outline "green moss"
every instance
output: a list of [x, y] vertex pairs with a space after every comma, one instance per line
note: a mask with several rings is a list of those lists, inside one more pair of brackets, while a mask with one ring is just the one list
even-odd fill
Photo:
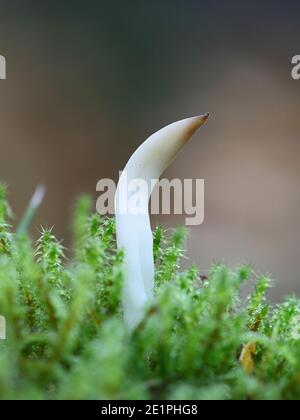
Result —
[[[294, 297], [287, 299], [280, 305], [272, 305], [265, 296], [271, 282], [267, 276], [256, 277], [250, 268], [245, 266], [232, 270], [223, 265], [215, 264], [205, 276], [194, 267], [184, 271], [179, 270], [185, 233], [181, 228], [168, 236], [160, 226], [154, 233], [154, 251], [156, 266], [155, 304], [148, 310], [144, 320], [133, 333], [129, 334], [122, 321], [122, 253], [116, 250], [114, 221], [90, 214], [90, 201], [85, 197], [76, 204], [73, 221], [74, 250], [65, 250], [52, 231], [44, 228], [36, 245], [26, 235], [15, 235], [8, 224], [9, 208], [5, 199], [5, 189], [0, 187], [0, 313], [6, 317], [8, 339], [0, 341], [0, 399], [136, 399], [140, 398], [201, 399], [300, 399], [300, 301]], [[247, 281], [254, 285], [252, 294], [246, 299], [241, 298], [241, 289]]]

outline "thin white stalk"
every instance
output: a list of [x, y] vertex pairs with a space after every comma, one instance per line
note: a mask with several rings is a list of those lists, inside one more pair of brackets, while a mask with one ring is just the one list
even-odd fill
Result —
[[[148, 210], [148, 205], [151, 193], [154, 187], [153, 180], [158, 180], [161, 175], [173, 161], [179, 152], [192, 136], [206, 121], [210, 114], [206, 114], [178, 121], [167, 126], [152, 135], [133, 153], [120, 177], [117, 188], [115, 200], [116, 228], [118, 248], [123, 249], [125, 254], [124, 269], [124, 283], [123, 300], [124, 320], [130, 329], [136, 327], [143, 317], [146, 305], [152, 301], [153, 297], [154, 275], [153, 239]], [[128, 186], [132, 180], [141, 179], [147, 182], [148, 189], [142, 201], [142, 211], [138, 214], [131, 214], [122, 210], [125, 198], [130, 196], [133, 192], [128, 190]]]
[[44, 199], [46, 191], [46, 189], [44, 185], [41, 184], [37, 186], [29, 204], [18, 226], [16, 232], [18, 236], [20, 236], [27, 232], [33, 219], [35, 216]]

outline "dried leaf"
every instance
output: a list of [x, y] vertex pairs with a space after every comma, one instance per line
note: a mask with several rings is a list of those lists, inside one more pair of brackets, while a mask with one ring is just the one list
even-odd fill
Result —
[[255, 342], [251, 342], [244, 345], [239, 360], [245, 372], [249, 375], [250, 375], [254, 372], [255, 364], [254, 358], [256, 351], [256, 344]]

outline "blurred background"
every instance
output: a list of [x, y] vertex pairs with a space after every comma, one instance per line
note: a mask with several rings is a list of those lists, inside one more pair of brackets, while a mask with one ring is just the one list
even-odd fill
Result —
[[[0, 82], [0, 178], [8, 183], [10, 199], [17, 223], [36, 185], [41, 181], [47, 185], [47, 195], [34, 224], [33, 235], [40, 224], [54, 226], [56, 234], [68, 244], [70, 240], [70, 214], [75, 197], [83, 191], [96, 197], [96, 182], [103, 177], [117, 180], [118, 174], [135, 148], [150, 134], [170, 122], [207, 111], [212, 114], [208, 125], [200, 130], [166, 174], [170, 178], [205, 178], [205, 221], [203, 225], [191, 228], [187, 248], [189, 262], [197, 263], [205, 273], [213, 261], [224, 261], [231, 265], [243, 262], [251, 264], [257, 271], [271, 273], [278, 286], [272, 290], [274, 299], [293, 292], [300, 294], [300, 267], [299, 263], [300, 225], [298, 216], [300, 208], [300, 138], [300, 82], [291, 79], [291, 57], [300, 53], [300, 3], [295, 1], [204, 1], [200, 0], [128, 1], [13, 1], [0, 0], [0, 53], [7, 58], [7, 80]], [[173, 226], [184, 223], [184, 217], [160, 216], [152, 222]]]

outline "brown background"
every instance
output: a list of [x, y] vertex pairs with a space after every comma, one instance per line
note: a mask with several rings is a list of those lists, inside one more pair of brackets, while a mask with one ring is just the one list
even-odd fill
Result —
[[[298, 2], [267, 1], [257, 2], [172, 0], [156, 1], [97, 1], [0, 1], [0, 53], [6, 56], [8, 80], [0, 82], [0, 177], [9, 183], [11, 201], [17, 222], [36, 184], [44, 181], [48, 190], [46, 199], [34, 225], [55, 225], [56, 234], [69, 240], [69, 215], [75, 196], [82, 192], [95, 193], [96, 181], [102, 177], [117, 178], [117, 174], [136, 147], [152, 132], [174, 120], [208, 111], [212, 114], [209, 124], [197, 134], [168, 172], [169, 177], [206, 178], [206, 215], [204, 225], [191, 229], [187, 248], [190, 259], [206, 270], [213, 260], [221, 260], [233, 265], [240, 262], [249, 262], [258, 270], [272, 273], [277, 285], [273, 292], [274, 297], [293, 292], [300, 293], [299, 238], [300, 229], [299, 220], [300, 199], [299, 182], [300, 83], [291, 79], [291, 56], [300, 53], [300, 7]], [[183, 223], [183, 218], [162, 216], [158, 221], [170, 226]]]

